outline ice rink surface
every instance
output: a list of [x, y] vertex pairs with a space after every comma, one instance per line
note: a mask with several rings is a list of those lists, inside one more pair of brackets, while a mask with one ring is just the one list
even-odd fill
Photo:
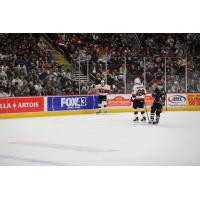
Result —
[[133, 113], [112, 113], [96, 115], [97, 114], [47, 117], [12, 119], [0, 119], [0, 165], [63, 165], [67, 166], [98, 165], [200, 165], [200, 112], [187, 112], [166, 112], [161, 114], [160, 124], [156, 126], [145, 124], [132, 122], [133, 117]]

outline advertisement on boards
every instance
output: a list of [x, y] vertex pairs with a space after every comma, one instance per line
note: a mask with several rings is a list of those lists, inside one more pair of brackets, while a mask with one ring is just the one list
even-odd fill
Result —
[[47, 110], [50, 111], [70, 110], [74, 110], [91, 109], [95, 109], [98, 107], [97, 96], [91, 95], [93, 96], [86, 96], [82, 95], [84, 96], [53, 96], [47, 97]]
[[108, 100], [107, 102], [109, 107], [117, 107], [121, 106], [126, 107], [130, 107], [131, 105], [131, 100], [130, 102], [131, 96], [130, 94], [111, 94], [109, 95], [108, 96]]
[[0, 98], [0, 113], [12, 113], [29, 112], [37, 112], [44, 111], [44, 97], [10, 97], [6, 98]]
[[173, 93], [175, 94], [170, 93], [172, 94], [167, 94], [167, 106], [170, 107], [185, 107], [186, 105], [186, 94], [182, 94], [178, 93], [180, 94]]
[[[108, 106], [113, 107], [131, 107], [132, 103], [131, 102], [131, 94], [112, 94], [108, 95]], [[153, 101], [153, 96], [152, 98], [151, 94], [149, 94], [145, 96], [145, 104], [148, 108], [149, 107], [152, 105]]]
[[193, 93], [189, 93], [188, 95], [187, 93], [187, 106], [200, 106], [200, 94], [196, 93], [192, 94]]

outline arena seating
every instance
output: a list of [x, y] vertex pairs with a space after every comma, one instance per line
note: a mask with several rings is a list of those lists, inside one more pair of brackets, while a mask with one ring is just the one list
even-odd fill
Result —
[[[54, 34], [55, 45], [60, 46], [65, 50], [66, 56], [73, 63], [77, 62], [79, 54], [81, 57], [81, 69], [86, 70], [86, 59], [88, 59], [90, 72], [95, 78], [95, 82], [98, 83], [101, 79], [105, 79], [107, 75], [108, 84], [115, 85], [114, 93], [124, 93], [124, 80], [123, 78], [125, 61], [126, 57], [126, 77], [127, 93], [131, 92], [132, 85], [134, 77], [139, 77], [144, 81], [144, 57], [146, 58], [145, 62], [146, 66], [146, 87], [149, 92], [153, 90], [153, 86], [157, 81], [162, 80], [164, 85], [165, 75], [165, 64], [166, 66], [166, 86], [167, 92], [186, 92], [186, 72], [187, 74], [187, 92], [192, 92], [199, 91], [200, 82], [200, 59], [198, 55], [200, 54], [200, 34], [184, 34], [136, 34], [141, 44], [137, 45], [135, 38], [135, 34]], [[105, 63], [107, 63], [107, 72], [106, 70]], [[187, 71], [185, 70], [187, 63]]]
[[39, 37], [28, 34], [0, 34], [0, 97], [9, 96], [36, 96], [45, 95], [68, 94], [78, 94], [78, 88], [77, 84], [74, 84], [72, 78], [72, 73], [68, 70], [62, 68], [56, 61], [51, 51], [43, 41]]
[[[126, 86], [126, 93], [130, 93], [131, 91], [134, 78], [139, 77], [144, 82], [144, 61], [146, 72], [146, 87], [148, 92], [151, 92], [155, 83], [159, 80], [164, 81], [166, 77], [166, 86], [167, 92], [186, 92], [186, 85], [185, 81], [187, 76], [187, 92], [200, 92], [200, 57], [198, 56], [200, 52], [200, 34], [137, 34], [140, 43], [138, 44], [135, 37], [136, 34], [70, 34], [47, 34], [52, 40], [55, 47], [63, 48], [66, 57], [72, 65], [76, 66], [80, 59], [81, 70], [83, 74], [87, 74], [87, 65], [89, 65], [89, 72], [90, 78], [89, 82], [80, 82], [81, 93], [86, 94], [92, 92], [90, 85], [99, 83], [101, 79], [106, 79], [113, 89], [112, 93], [123, 93]], [[73, 72], [62, 67], [55, 59], [50, 48], [44, 42], [39, 35], [29, 34], [0, 34], [0, 97], [11, 96], [34, 96], [47, 95], [70, 94], [79, 94], [79, 82], [73, 78]], [[126, 77], [123, 76], [126, 72]]]

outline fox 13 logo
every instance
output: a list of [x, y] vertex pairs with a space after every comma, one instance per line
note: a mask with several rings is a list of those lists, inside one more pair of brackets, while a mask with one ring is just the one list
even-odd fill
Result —
[[61, 107], [66, 107], [64, 106], [69, 107], [83, 107], [87, 105], [86, 102], [86, 97], [69, 97], [71, 98], [67, 97], [69, 98], [61, 98]]

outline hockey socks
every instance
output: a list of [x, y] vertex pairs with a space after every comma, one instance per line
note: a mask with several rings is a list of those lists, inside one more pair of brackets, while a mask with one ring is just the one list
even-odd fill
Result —
[[136, 111], [134, 112], [135, 118], [133, 121], [135, 122], [139, 121], [138, 114], [138, 112]]
[[145, 112], [143, 111], [141, 111], [142, 118], [141, 121], [144, 121], [142, 122], [146, 121], [146, 119]]
[[150, 118], [150, 122], [148, 123], [153, 123], [154, 119], [154, 113], [151, 113]]
[[108, 110], [107, 109], [107, 105], [104, 105], [104, 111], [106, 114]]
[[158, 124], [159, 122], [160, 116], [157, 115], [156, 118], [155, 122], [152, 123], [154, 124]]

